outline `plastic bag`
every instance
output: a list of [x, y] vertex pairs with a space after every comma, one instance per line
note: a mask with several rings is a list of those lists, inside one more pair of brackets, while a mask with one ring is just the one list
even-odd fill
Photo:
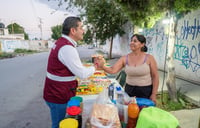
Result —
[[96, 100], [96, 101], [93, 105], [91, 114], [90, 118], [91, 128], [121, 128], [120, 119], [119, 121], [118, 111], [117, 107], [113, 104], [108, 96], [108, 90], [106, 89], [104, 89], [99, 95]]
[[127, 123], [128, 121], [128, 115], [127, 108], [128, 110], [128, 105], [131, 101], [132, 99], [122, 88], [119, 93], [119, 91], [116, 91], [117, 95], [116, 93], [117, 96], [116, 101], [116, 105], [118, 109], [118, 113], [120, 121], [123, 123]]
[[108, 95], [108, 88], [104, 88], [102, 92], [100, 93], [96, 99], [95, 103], [100, 104], [113, 104]]

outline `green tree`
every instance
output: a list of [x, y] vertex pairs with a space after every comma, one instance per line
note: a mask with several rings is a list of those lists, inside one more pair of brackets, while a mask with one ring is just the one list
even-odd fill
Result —
[[25, 40], [29, 40], [29, 37], [27, 33], [24, 33], [24, 38]]
[[16, 23], [12, 23], [14, 24], [9, 24], [7, 27], [10, 35], [11, 34], [24, 34], [24, 39], [27, 40], [29, 39], [29, 37], [27, 33], [25, 33], [24, 28], [18, 24]]
[[148, 27], [148, 28], [152, 27], [157, 20], [161, 18], [162, 18], [163, 14], [167, 14], [170, 19], [169, 29], [169, 35], [167, 52], [168, 70], [167, 80], [166, 83], [170, 97], [170, 99], [176, 102], [178, 101], [177, 98], [177, 91], [175, 81], [175, 76], [174, 55], [174, 50], [175, 40], [177, 28], [177, 24], [179, 19], [190, 11], [198, 9], [200, 6], [200, 1], [198, 0], [114, 0], [117, 2], [121, 5], [134, 24], [139, 26]]
[[51, 27], [52, 34], [51, 37], [55, 40], [57, 40], [60, 36], [61, 38], [62, 29], [62, 25], [58, 25]]
[[84, 35], [83, 40], [86, 44], [91, 44], [93, 40], [93, 35], [90, 29], [88, 29]]
[[6, 27], [8, 28], [9, 34], [23, 34], [24, 32], [24, 28], [17, 24], [18, 23], [12, 23], [14, 24], [10, 24]]
[[117, 34], [121, 36], [125, 33], [123, 27], [127, 20], [126, 16], [123, 13], [120, 7], [112, 0], [84, 0], [84, 2], [81, 0], [68, 0], [68, 2], [73, 4], [79, 7], [84, 9], [84, 13], [81, 15], [86, 17], [86, 24], [91, 24], [91, 32], [94, 33], [94, 36], [93, 36], [95, 39], [100, 41], [100, 44], [104, 44], [106, 40], [108, 40], [109, 38], [110, 43], [110, 47], [109, 58], [112, 58], [112, 53], [113, 39]]

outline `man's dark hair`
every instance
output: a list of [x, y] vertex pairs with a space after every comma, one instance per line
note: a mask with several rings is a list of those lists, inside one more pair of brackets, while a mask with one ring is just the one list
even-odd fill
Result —
[[81, 19], [78, 17], [67, 17], [64, 21], [62, 27], [62, 34], [69, 35], [70, 30], [71, 28], [75, 28], [78, 27], [78, 22], [81, 22]]

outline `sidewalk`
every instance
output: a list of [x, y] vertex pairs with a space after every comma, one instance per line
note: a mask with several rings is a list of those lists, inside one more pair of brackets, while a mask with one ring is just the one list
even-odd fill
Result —
[[[198, 109], [182, 110], [174, 111], [170, 112], [179, 120], [180, 126], [182, 128], [200, 128], [199, 124], [200, 118], [200, 108], [196, 108]], [[176, 83], [177, 91], [180, 87], [181, 88], [181, 92], [184, 92], [185, 95], [191, 102], [196, 104], [200, 106], [200, 85], [197, 85], [181, 79], [177, 78], [176, 79]], [[159, 87], [158, 91], [161, 91], [163, 82], [164, 72], [160, 71], [159, 72]], [[107, 61], [112, 65], [120, 58], [116, 58], [114, 59]], [[167, 90], [167, 87], [164, 81], [163, 89], [166, 90]], [[167, 77], [167, 76], [165, 73], [165, 82]]]
[[[181, 128], [200, 128], [199, 124], [200, 118], [200, 108], [196, 108], [198, 109], [191, 109], [187, 110], [187, 109], [175, 111], [170, 112], [179, 120], [179, 121]], [[192, 83], [186, 81], [178, 78], [176, 78], [176, 83], [177, 91], [180, 87], [181, 88], [181, 92], [186, 92], [184, 93], [188, 100], [197, 105], [200, 106], [200, 85], [196, 85]], [[159, 71], [159, 78], [160, 82], [159, 87], [159, 91], [161, 91], [163, 80], [164, 73], [165, 72]], [[164, 86], [164, 90], [167, 90], [167, 87], [165, 83]], [[166, 74], [165, 76], [165, 81], [166, 79]]]

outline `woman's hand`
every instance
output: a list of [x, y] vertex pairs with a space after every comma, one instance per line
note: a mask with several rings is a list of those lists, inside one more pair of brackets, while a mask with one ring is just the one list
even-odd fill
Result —
[[95, 64], [97, 64], [97, 66], [99, 69], [103, 69], [103, 67], [106, 61], [105, 60], [102, 56], [98, 57], [97, 56]]
[[156, 94], [151, 94], [150, 98], [156, 105]]

